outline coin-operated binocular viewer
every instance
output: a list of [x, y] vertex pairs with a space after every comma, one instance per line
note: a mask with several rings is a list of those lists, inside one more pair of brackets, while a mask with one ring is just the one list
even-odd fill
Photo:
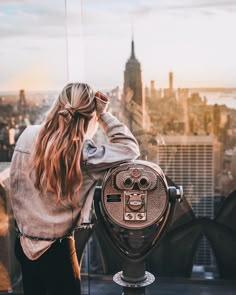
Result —
[[141, 295], [145, 294], [145, 287], [152, 283], [155, 279], [153, 275], [145, 270], [145, 260], [152, 250], [158, 243], [167, 229], [172, 217], [176, 200], [181, 200], [183, 194], [181, 188], [172, 187], [168, 187], [166, 178], [160, 167], [155, 164], [144, 161], [131, 161], [120, 165], [109, 170], [103, 180], [101, 197], [95, 201], [95, 207], [97, 218], [102, 224], [104, 235], [110, 245], [121, 258], [123, 267], [123, 270], [114, 275], [113, 280], [118, 284], [123, 286], [123, 295], [135, 294]]

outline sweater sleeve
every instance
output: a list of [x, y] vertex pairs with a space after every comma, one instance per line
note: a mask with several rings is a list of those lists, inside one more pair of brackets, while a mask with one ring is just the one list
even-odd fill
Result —
[[108, 112], [106, 112], [100, 116], [99, 122], [105, 133], [108, 138], [108, 142], [109, 143], [97, 146], [92, 140], [88, 140], [85, 146], [84, 155], [83, 154], [84, 163], [88, 172], [92, 175], [94, 179], [99, 179], [105, 171], [111, 167], [123, 162], [136, 159], [140, 155], [139, 151], [139, 147], [137, 142], [135, 138], [129, 129], [122, 123], [118, 119]]

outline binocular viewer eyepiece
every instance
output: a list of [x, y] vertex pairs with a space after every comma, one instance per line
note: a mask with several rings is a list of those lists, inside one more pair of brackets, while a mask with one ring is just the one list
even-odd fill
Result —
[[159, 166], [150, 162], [140, 161], [131, 161], [133, 162], [124, 163], [119, 166], [109, 170], [103, 181], [102, 188], [102, 208], [104, 213], [104, 217], [112, 224], [124, 229], [135, 230], [139, 230], [144, 229], [154, 224], [159, 225], [167, 218], [170, 210], [170, 203], [177, 199], [181, 200], [183, 194], [182, 192], [182, 188], [168, 187], [165, 175]]

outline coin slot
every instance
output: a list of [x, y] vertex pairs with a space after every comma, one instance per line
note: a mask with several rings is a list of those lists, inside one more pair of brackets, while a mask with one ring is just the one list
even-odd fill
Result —
[[107, 202], [121, 202], [121, 195], [119, 194], [111, 194], [107, 195]]

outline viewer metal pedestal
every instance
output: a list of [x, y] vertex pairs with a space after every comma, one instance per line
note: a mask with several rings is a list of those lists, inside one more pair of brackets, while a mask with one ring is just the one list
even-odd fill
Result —
[[145, 271], [145, 263], [143, 262], [131, 262], [129, 263], [124, 263], [123, 266], [123, 271], [121, 271], [115, 274], [113, 278], [113, 281], [119, 285], [123, 287], [123, 291], [122, 295], [145, 295], [145, 290], [148, 285], [152, 284], [155, 280], [155, 279], [154, 275], [149, 272]]

